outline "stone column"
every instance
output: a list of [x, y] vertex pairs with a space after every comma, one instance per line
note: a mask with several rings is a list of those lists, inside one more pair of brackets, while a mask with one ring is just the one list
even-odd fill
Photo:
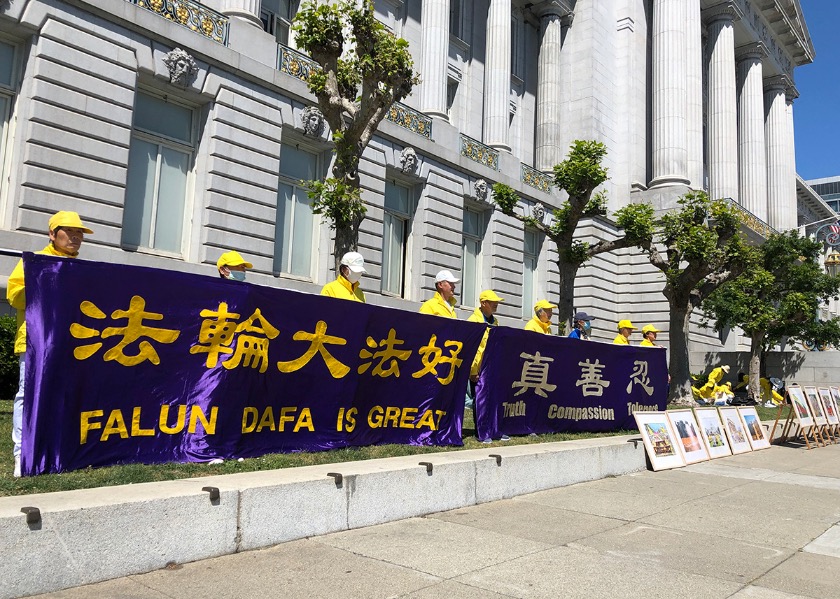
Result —
[[763, 221], [767, 222], [767, 163], [765, 143], [762, 57], [767, 56], [764, 44], [758, 43], [740, 48], [737, 53], [738, 121], [739, 198], [741, 205]]
[[688, 184], [687, 167], [687, 102], [686, 43], [685, 26], [689, 2], [666, 0], [653, 0], [652, 97], [652, 163], [653, 177], [651, 187], [663, 185]]
[[536, 114], [536, 150], [535, 169], [543, 171], [548, 171], [561, 161], [563, 148], [561, 148], [560, 102], [562, 93], [561, 77], [562, 73], [560, 57], [563, 43], [564, 29], [572, 14], [554, 2], [548, 2], [532, 9], [540, 18], [541, 38], [538, 60], [538, 78]]
[[787, 169], [790, 178], [786, 192], [788, 198], [786, 205], [784, 230], [790, 230], [798, 227], [797, 192], [797, 176], [795, 150], [793, 102], [800, 95], [792, 84], [786, 90], [786, 112], [787, 130], [788, 162]]
[[[788, 128], [785, 92], [790, 82], [786, 76], [776, 76], [765, 81], [765, 135], [766, 141], [768, 204], [767, 211], [769, 224], [778, 230], [786, 230], [789, 219], [786, 214], [790, 203], [790, 183]], [[794, 197], [793, 213], [796, 210]]]
[[709, 87], [708, 130], [709, 164], [709, 197], [715, 199], [728, 197], [738, 201], [738, 169], [736, 148], [738, 143], [737, 132], [737, 116], [734, 44], [734, 21], [740, 16], [733, 3], [723, 3], [703, 12], [707, 22], [710, 49], [708, 83]]
[[690, 186], [695, 189], [704, 189], [703, 107], [703, 37], [700, 2], [688, 2], [685, 30], [686, 40], [686, 100], [687, 104], [686, 121], [686, 128], [687, 174]]
[[511, 150], [508, 142], [511, 86], [511, 2], [507, 0], [490, 0], [486, 32], [484, 103], [484, 143], [492, 147], [507, 151]]
[[261, 6], [261, 0], [223, 0], [220, 12], [232, 19], [236, 19], [244, 21], [261, 29], [264, 27], [260, 18]]
[[422, 83], [420, 93], [420, 100], [421, 110], [428, 115], [448, 120], [446, 101], [447, 85], [447, 67], [449, 44], [449, 24], [450, 4], [449, 0], [425, 0], [422, 4], [421, 22], [422, 30], [422, 54], [421, 63]]

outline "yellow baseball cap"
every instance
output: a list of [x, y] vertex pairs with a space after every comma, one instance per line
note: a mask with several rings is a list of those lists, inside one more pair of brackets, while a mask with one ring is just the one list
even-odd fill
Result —
[[643, 333], [647, 333], [652, 332], [656, 333], [660, 332], [660, 330], [655, 328], [653, 324], [648, 324], [643, 327], [642, 330]]
[[253, 264], [244, 260], [242, 256], [237, 251], [229, 251], [221, 255], [217, 262], [217, 268], [220, 268], [224, 266], [238, 266], [242, 265], [249, 269], [253, 268]]
[[630, 329], [635, 330], [636, 328], [631, 322], [630, 320], [622, 320], [618, 322], [618, 329], [626, 328]]
[[80, 229], [86, 234], [93, 234], [93, 231], [85, 226], [82, 222], [77, 212], [69, 211], [59, 211], [50, 218], [48, 225], [51, 232], [60, 227], [75, 228]]
[[540, 309], [556, 309], [557, 305], [552, 304], [546, 300], [540, 300], [535, 304], [534, 308], [535, 310]]
[[481, 292], [479, 296], [479, 302], [485, 301], [502, 302], [505, 301], [500, 297], [492, 290], [486, 290]]

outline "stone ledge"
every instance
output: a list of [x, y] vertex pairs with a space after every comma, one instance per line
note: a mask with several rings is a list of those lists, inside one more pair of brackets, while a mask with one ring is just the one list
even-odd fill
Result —
[[[182, 563], [278, 544], [290, 540], [418, 516], [645, 469], [645, 452], [639, 436], [627, 436], [449, 452], [132, 485], [0, 498], [0, 581], [0, 599], [37, 594], [158, 569], [171, 562]], [[28, 525], [21, 507], [39, 507], [41, 523]], [[202, 486], [219, 489], [219, 499], [213, 502]], [[341, 473], [341, 483], [326, 473]]]

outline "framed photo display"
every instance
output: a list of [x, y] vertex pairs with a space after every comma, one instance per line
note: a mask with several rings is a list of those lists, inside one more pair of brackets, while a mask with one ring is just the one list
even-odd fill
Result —
[[795, 385], [790, 385], [786, 387], [787, 395], [791, 402], [793, 413], [798, 424], [803, 429], [807, 429], [814, 426], [814, 420], [802, 387]]
[[713, 407], [694, 408], [695, 415], [702, 439], [706, 445], [710, 459], [728, 456], [732, 454], [717, 408]]
[[840, 424], [840, 419], [838, 416], [837, 409], [833, 400], [830, 389], [825, 387], [818, 388], [818, 392], [826, 418], [828, 425], [835, 425]]
[[814, 424], [817, 426], [823, 426], [827, 424], [827, 422], [816, 387], [810, 386], [805, 386], [804, 389], [805, 395], [810, 409], [813, 416]]
[[840, 418], [840, 388], [836, 387], [829, 387], [832, 398], [834, 402], [835, 408], [838, 414], [838, 418]]
[[733, 454], [737, 454], [752, 451], [747, 432], [744, 425], [737, 407], [720, 407], [718, 410], [726, 433], [728, 437], [731, 449]]
[[709, 453], [699, 431], [699, 429], [693, 412], [690, 408], [678, 410], [670, 410], [666, 412], [677, 437], [678, 445], [686, 464], [709, 460], [710, 458]]
[[747, 407], [739, 407], [738, 410], [745, 428], [748, 435], [749, 442], [753, 450], [765, 449], [769, 448], [771, 444], [762, 426], [755, 407], [751, 406]]
[[680, 442], [675, 434], [668, 417], [665, 412], [634, 412], [635, 421], [642, 436], [653, 470], [658, 470], [674, 468], [684, 466], [685, 462], [676, 444]]

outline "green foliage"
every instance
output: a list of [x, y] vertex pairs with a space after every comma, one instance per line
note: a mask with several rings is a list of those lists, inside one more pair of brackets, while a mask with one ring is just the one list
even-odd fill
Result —
[[331, 228], [346, 227], [351, 226], [356, 220], [360, 222], [366, 213], [366, 209], [362, 201], [359, 189], [349, 186], [342, 180], [330, 176], [323, 181], [305, 181], [301, 183], [309, 188], [308, 195], [313, 201], [312, 206], [314, 214], [324, 214], [331, 222]]
[[335, 149], [332, 177], [322, 182], [310, 182], [310, 196], [315, 202], [315, 212], [327, 216], [336, 232], [336, 257], [357, 246], [358, 231], [365, 214], [357, 171], [360, 158], [379, 124], [393, 104], [405, 98], [419, 80], [413, 69], [414, 64], [406, 40], [396, 37], [376, 18], [372, 1], [344, 0], [334, 4], [310, 1], [302, 4], [293, 24], [297, 45], [311, 56], [322, 68], [311, 71], [308, 83], [331, 130]]
[[813, 340], [819, 343], [836, 343], [840, 338], [840, 326], [836, 319], [822, 323], [816, 318], [820, 305], [838, 296], [840, 280], [825, 273], [817, 260], [823, 248], [820, 243], [800, 236], [795, 230], [787, 233], [771, 235], [759, 248], [753, 262], [743, 275], [724, 284], [708, 297], [703, 305], [705, 319], [714, 319], [717, 331], [726, 326], [742, 328], [748, 335], [755, 337], [764, 349], [774, 346], [785, 336], [795, 339]]
[[14, 341], [17, 328], [15, 316], [0, 316], [0, 398], [5, 399], [11, 399], [17, 391], [19, 375], [19, 360], [14, 351]]
[[557, 187], [566, 191], [572, 197], [584, 197], [608, 178], [607, 169], [600, 164], [607, 152], [605, 145], [599, 142], [590, 140], [575, 140], [572, 145], [567, 159], [554, 167], [555, 183]]
[[508, 185], [501, 183], [495, 183], [492, 188], [492, 198], [505, 215], [512, 216], [519, 200], [520, 199], [517, 193]]
[[624, 232], [626, 237], [631, 244], [638, 245], [650, 242], [653, 234], [654, 226], [654, 208], [649, 204], [629, 204], [615, 212], [614, 216], [617, 224]]

